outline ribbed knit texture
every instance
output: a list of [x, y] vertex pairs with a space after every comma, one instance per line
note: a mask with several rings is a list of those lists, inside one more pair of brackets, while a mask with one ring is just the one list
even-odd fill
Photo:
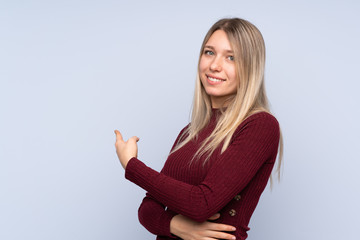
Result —
[[139, 220], [144, 227], [154, 234], [158, 235], [158, 239], [172, 239], [177, 238], [170, 233], [170, 221], [174, 215], [181, 214], [197, 221], [203, 222], [216, 213], [220, 213], [221, 217], [215, 221], [235, 226], [238, 230], [234, 233], [238, 239], [246, 239], [250, 218], [266, 185], [276, 159], [279, 140], [279, 126], [277, 120], [270, 114], [263, 112], [252, 115], [238, 126], [226, 151], [220, 154], [220, 147], [212, 155], [207, 163], [203, 165], [205, 156], [190, 163], [192, 158], [204, 139], [212, 132], [216, 124], [216, 116], [219, 112], [213, 111], [213, 115], [207, 127], [200, 132], [197, 139], [190, 142], [180, 149], [169, 156], [160, 174], [149, 167], [136, 158], [132, 158], [127, 165], [125, 173], [126, 178], [144, 189], [148, 192], [139, 209]]

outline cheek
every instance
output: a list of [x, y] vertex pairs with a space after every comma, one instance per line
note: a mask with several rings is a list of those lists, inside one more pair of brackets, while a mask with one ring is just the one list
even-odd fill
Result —
[[202, 58], [204, 57], [201, 57], [199, 65], [199, 70], [200, 74], [205, 72], [207, 64], [206, 61], [206, 59]]
[[234, 66], [233, 66], [229, 67], [229, 68], [227, 73], [229, 78], [236, 83], [237, 82], [236, 77], [236, 71]]
[[227, 69], [227, 77], [228, 77], [230, 81], [230, 85], [229, 85], [231, 92], [236, 92], [237, 90], [238, 84], [238, 80], [236, 74], [235, 67], [232, 66]]

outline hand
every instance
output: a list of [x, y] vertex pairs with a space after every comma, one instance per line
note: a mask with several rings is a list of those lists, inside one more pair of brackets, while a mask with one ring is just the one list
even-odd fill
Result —
[[[175, 235], [185, 240], [200, 240], [223, 239], [236, 239], [235, 236], [225, 232], [236, 231], [235, 227], [228, 225], [206, 221], [202, 223], [197, 222], [187, 217], [181, 215], [177, 215], [172, 218], [170, 225], [170, 232]], [[214, 220], [220, 217], [220, 213], [218, 213], [214, 215], [208, 220]]]
[[115, 130], [116, 138], [115, 146], [117, 155], [124, 169], [126, 169], [127, 164], [130, 159], [134, 157], [137, 157], [138, 150], [137, 143], [139, 141], [139, 137], [134, 136], [127, 140], [129, 141], [124, 141], [121, 134], [118, 130]]

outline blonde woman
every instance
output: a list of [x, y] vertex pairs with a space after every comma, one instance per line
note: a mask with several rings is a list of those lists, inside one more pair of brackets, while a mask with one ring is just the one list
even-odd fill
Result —
[[156, 172], [137, 159], [137, 136], [124, 141], [119, 131], [115, 130], [117, 155], [125, 171], [125, 177], [148, 192], [139, 209], [139, 219], [146, 229], [156, 235], [158, 239], [246, 239], [250, 218], [269, 179], [280, 147], [280, 156], [282, 149], [279, 125], [275, 117], [270, 114], [264, 86], [265, 46], [261, 33], [254, 25], [243, 19], [232, 18], [219, 20], [209, 29], [201, 47], [191, 121], [180, 133], [161, 172]]

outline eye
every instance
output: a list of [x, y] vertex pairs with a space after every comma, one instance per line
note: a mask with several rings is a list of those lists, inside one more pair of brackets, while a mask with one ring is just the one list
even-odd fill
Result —
[[234, 61], [234, 56], [228, 56], [227, 58], [229, 59], [227, 60]]
[[209, 50], [205, 50], [204, 53], [206, 55], [214, 55], [214, 52]]

